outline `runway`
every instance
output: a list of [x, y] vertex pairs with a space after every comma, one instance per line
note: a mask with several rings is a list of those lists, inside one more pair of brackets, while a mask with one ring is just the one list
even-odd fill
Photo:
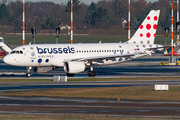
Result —
[[149, 118], [147, 117], [156, 118], [171, 118], [175, 119], [176, 118], [180, 118], [180, 102], [176, 102], [154, 101], [144, 101], [122, 100], [118, 102], [116, 99], [106, 99], [84, 98], [63, 98], [41, 97], [11, 97], [7, 97], [1, 96], [0, 99], [0, 114], [11, 114], [32, 115], [67, 115], [65, 116], [72, 115], [85, 115], [92, 116], [97, 115], [95, 116], [114, 117], [140, 117]]

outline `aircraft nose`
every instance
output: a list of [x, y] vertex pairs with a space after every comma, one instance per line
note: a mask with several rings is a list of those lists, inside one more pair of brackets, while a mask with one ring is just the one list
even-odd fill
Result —
[[5, 56], [3, 60], [4, 62], [5, 63], [9, 65], [12, 65], [12, 58], [8, 55], [6, 56]]

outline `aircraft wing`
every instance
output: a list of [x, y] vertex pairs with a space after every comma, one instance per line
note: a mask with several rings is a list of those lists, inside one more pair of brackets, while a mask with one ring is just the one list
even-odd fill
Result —
[[121, 57], [132, 59], [132, 57], [136, 55], [142, 54], [144, 53], [135, 53], [131, 54], [119, 54], [111, 55], [101, 56], [87, 57], [82, 58], [72, 59], [69, 61], [95, 61], [107, 59], [112, 59], [116, 58]]

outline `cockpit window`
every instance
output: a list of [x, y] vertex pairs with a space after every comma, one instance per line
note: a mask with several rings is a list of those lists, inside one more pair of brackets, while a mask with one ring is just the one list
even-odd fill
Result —
[[12, 51], [11, 54], [13, 54], [17, 51]]
[[12, 51], [11, 54], [23, 54], [23, 51]]

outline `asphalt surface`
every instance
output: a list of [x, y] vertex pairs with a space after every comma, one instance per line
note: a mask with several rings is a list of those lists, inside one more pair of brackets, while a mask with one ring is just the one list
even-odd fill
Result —
[[91, 116], [94, 115], [108, 117], [138, 117], [165, 118], [175, 118], [179, 119], [180, 117], [180, 102], [176, 102], [154, 101], [144, 101], [122, 100], [118, 101], [115, 99], [108, 99], [86, 98], [63, 98], [41, 97], [7, 97], [1, 96], [0, 99], [0, 114], [22, 114], [20, 115], [28, 114], [39, 115], [37, 114], [44, 115], [87, 115]]

